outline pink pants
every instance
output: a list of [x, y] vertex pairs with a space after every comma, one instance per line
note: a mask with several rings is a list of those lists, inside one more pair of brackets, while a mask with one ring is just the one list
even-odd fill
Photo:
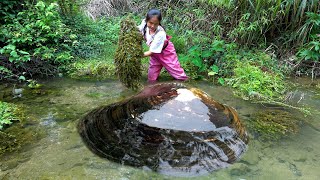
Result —
[[148, 76], [148, 82], [152, 82], [156, 81], [159, 75], [162, 68], [163, 67], [168, 71], [171, 76], [178, 80], [182, 80], [183, 81], [188, 79], [188, 78], [183, 69], [180, 65], [173, 43], [169, 41], [169, 43], [167, 47], [160, 53], [153, 53], [151, 56], [149, 65]]

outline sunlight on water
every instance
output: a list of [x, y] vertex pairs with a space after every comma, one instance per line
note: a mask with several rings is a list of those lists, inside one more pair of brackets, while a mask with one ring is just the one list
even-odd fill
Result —
[[178, 96], [164, 104], [159, 108], [154, 109], [146, 112], [141, 115], [142, 122], [150, 126], [168, 129], [180, 130], [191, 131], [208, 131], [213, 130], [217, 127], [210, 120], [210, 113], [208, 107], [202, 102], [200, 98], [196, 97], [190, 90], [184, 89], [177, 89]]

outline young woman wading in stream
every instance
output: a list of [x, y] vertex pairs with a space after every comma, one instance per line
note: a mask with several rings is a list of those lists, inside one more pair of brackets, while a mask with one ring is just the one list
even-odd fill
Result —
[[148, 74], [148, 82], [155, 82], [159, 75], [163, 66], [169, 73], [169, 74], [177, 80], [183, 81], [188, 79], [188, 78], [180, 64], [173, 44], [170, 40], [171, 37], [167, 35], [164, 29], [161, 25], [162, 16], [160, 11], [156, 9], [152, 9], [147, 13], [146, 17], [138, 27], [140, 31], [143, 35], [146, 42], [149, 47], [148, 51], [144, 52], [144, 57], [150, 56], [150, 60]]

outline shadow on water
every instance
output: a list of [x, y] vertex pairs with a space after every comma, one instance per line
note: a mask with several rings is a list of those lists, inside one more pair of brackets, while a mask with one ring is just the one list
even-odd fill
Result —
[[[14, 98], [10, 95], [5, 97], [5, 101], [24, 106], [27, 116], [26, 127], [36, 127], [39, 132], [44, 130], [44, 136], [34, 141], [31, 146], [23, 147], [19, 151], [6, 155], [0, 159], [0, 179], [109, 179], [181, 179], [155, 173], [145, 166], [141, 169], [119, 164], [99, 157], [92, 153], [84, 144], [77, 130], [78, 119], [82, 117], [93, 109], [122, 101], [135, 93], [126, 90], [118, 81], [82, 81], [60, 78], [42, 82], [47, 92], [32, 95], [22, 94], [21, 98]], [[312, 115], [306, 117], [298, 111], [285, 109], [302, 121], [297, 134], [290, 135], [277, 141], [261, 141], [252, 136], [253, 132], [249, 129], [250, 140], [248, 145], [248, 149], [240, 159], [228, 167], [203, 176], [197, 177], [197, 179], [313, 179], [319, 178], [320, 156], [320, 144], [318, 138], [320, 134], [319, 108], [320, 104], [319, 89], [306, 87], [297, 87], [295, 95], [292, 99], [292, 104], [304, 105], [311, 108]], [[226, 87], [214, 86], [204, 82], [199, 82], [191, 85], [206, 92], [217, 101], [235, 108], [239, 114], [240, 118], [246, 125], [254, 113], [264, 111], [272, 107], [267, 107], [242, 100], [233, 96], [232, 91]], [[169, 137], [179, 142], [175, 137]], [[195, 148], [204, 147], [194, 145]], [[145, 150], [151, 153], [152, 149]], [[303, 93], [304, 98], [300, 99]], [[178, 162], [172, 161], [173, 164]], [[7, 87], [11, 91], [11, 87]], [[153, 162], [150, 164], [158, 164]]]

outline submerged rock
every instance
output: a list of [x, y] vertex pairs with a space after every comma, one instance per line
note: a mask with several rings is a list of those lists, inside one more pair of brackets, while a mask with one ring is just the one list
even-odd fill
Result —
[[100, 156], [119, 163], [150, 169], [166, 175], [183, 176], [193, 176], [202, 175], [215, 170], [226, 167], [237, 160], [246, 151], [248, 140], [247, 134], [238, 117], [238, 115], [234, 109], [216, 102], [203, 92], [198, 89], [192, 88], [187, 88], [180, 84], [170, 83], [165, 83], [148, 86], [138, 94], [126, 100], [106, 106], [100, 107], [87, 114], [79, 123], [78, 130], [84, 142], [91, 151]]

